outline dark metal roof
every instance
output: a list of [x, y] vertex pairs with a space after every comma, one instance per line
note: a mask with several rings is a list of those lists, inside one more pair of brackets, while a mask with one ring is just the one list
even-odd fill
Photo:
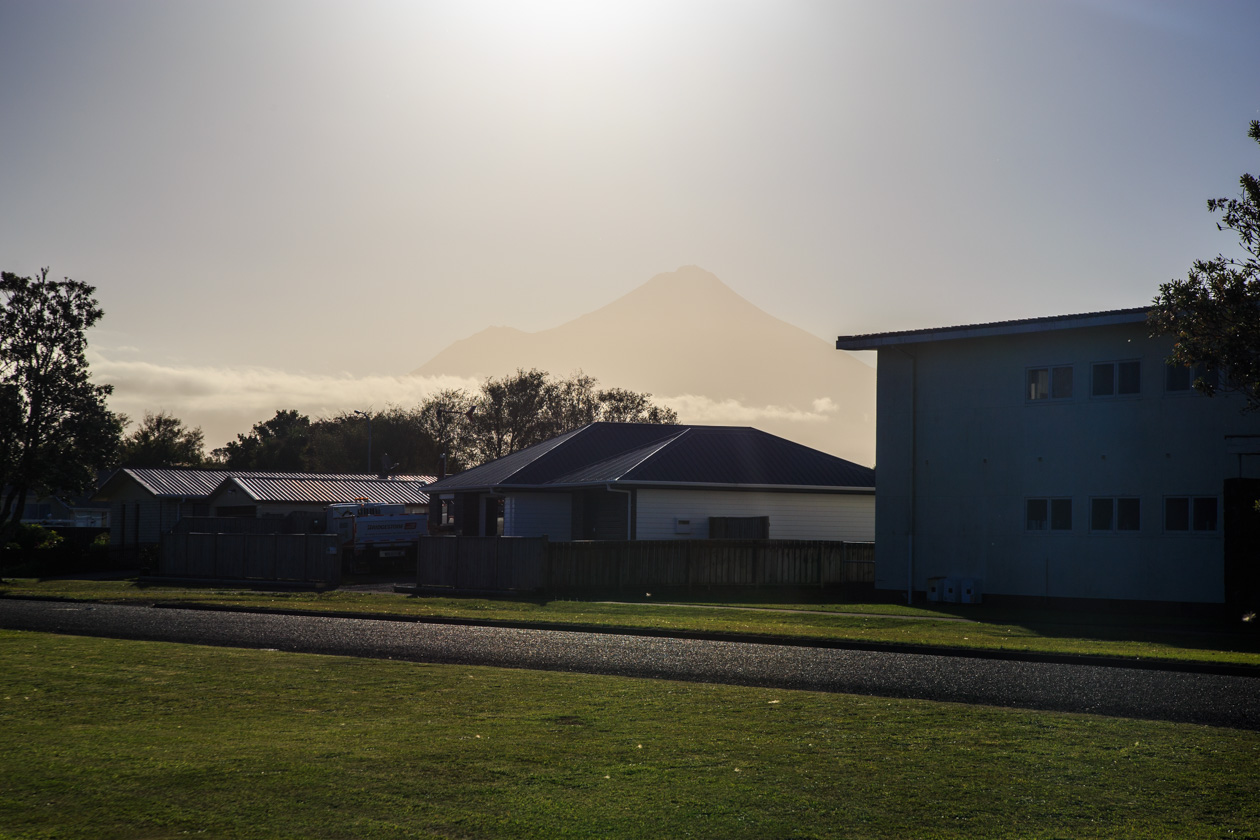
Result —
[[421, 489], [433, 481], [435, 477], [419, 477], [415, 480], [369, 478], [365, 476], [338, 476], [334, 477], [305, 475], [271, 476], [246, 475], [229, 477], [221, 483], [214, 496], [228, 488], [238, 488], [254, 503], [346, 503], [362, 500], [375, 504], [423, 505], [428, 503], [429, 495]]
[[[157, 498], [194, 500], [208, 498], [227, 478], [334, 481], [380, 481], [379, 477], [373, 474], [327, 474], [150, 468], [125, 468], [117, 471], [102, 485], [95, 498], [109, 500], [111, 488], [123, 478], [130, 478]], [[391, 477], [388, 481], [413, 483], [418, 482], [433, 483], [433, 476], [407, 475]]]
[[1147, 307], [1043, 317], [977, 324], [837, 337], [836, 349], [853, 350], [869, 350], [888, 346], [958, 339], [1021, 334], [1058, 330], [1141, 323], [1147, 319]]
[[501, 488], [553, 488], [611, 484], [724, 487], [803, 488], [826, 490], [874, 490], [874, 470], [752, 428], [709, 426], [670, 426], [650, 424], [594, 423], [556, 438], [451, 477], [426, 488], [429, 492], [480, 491]]

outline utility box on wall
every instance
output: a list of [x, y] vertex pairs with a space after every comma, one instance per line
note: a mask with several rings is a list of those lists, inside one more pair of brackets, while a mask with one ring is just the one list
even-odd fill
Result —
[[960, 583], [960, 603], [967, 604], [977, 604], [981, 603], [981, 582], [976, 579], [969, 579], [963, 579]]

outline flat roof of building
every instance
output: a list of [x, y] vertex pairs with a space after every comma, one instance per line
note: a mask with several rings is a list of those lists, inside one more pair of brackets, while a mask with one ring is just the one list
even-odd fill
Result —
[[836, 348], [846, 350], [870, 350], [899, 345], [996, 336], [1001, 336], [1126, 324], [1143, 323], [1147, 318], [1147, 307], [1134, 308], [965, 325], [837, 337]]

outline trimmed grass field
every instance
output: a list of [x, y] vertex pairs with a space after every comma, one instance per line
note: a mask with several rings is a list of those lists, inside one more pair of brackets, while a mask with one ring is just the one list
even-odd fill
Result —
[[1016, 611], [987, 605], [933, 608], [892, 604], [663, 603], [645, 596], [640, 603], [604, 603], [588, 601], [430, 597], [344, 591], [283, 593], [215, 588], [192, 589], [139, 585], [133, 581], [107, 581], [17, 579], [0, 583], [0, 596], [54, 597], [122, 603], [183, 603], [267, 609], [286, 609], [494, 622], [527, 622], [607, 628], [627, 628], [674, 632], [738, 633], [870, 643], [909, 644], [988, 650], [1199, 662], [1260, 667], [1260, 631], [1252, 624], [1096, 612]]
[[715, 838], [1117, 838], [1257, 837], [1260, 819], [1260, 733], [1195, 726], [814, 693], [457, 666], [445, 666], [0, 631], [0, 837], [9, 838], [408, 838], [710, 837]]

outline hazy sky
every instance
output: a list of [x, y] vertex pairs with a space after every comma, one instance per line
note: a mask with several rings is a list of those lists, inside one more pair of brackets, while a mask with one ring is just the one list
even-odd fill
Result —
[[1141, 305], [1194, 260], [1232, 247], [1203, 206], [1206, 197], [1236, 194], [1239, 174], [1260, 169], [1260, 152], [1245, 130], [1260, 114], [1260, 3], [1160, 0], [751, 2], [257, 2], [0, 1], [0, 268], [30, 275], [41, 266], [95, 285], [107, 316], [92, 336], [96, 379], [116, 382], [121, 410], [170, 409], [206, 426], [209, 445], [220, 445], [241, 406], [256, 421], [287, 405], [315, 412], [414, 400], [433, 384], [398, 380], [452, 341], [498, 323], [538, 331], [599, 307], [661, 272], [697, 263], [763, 309], [820, 337]]

